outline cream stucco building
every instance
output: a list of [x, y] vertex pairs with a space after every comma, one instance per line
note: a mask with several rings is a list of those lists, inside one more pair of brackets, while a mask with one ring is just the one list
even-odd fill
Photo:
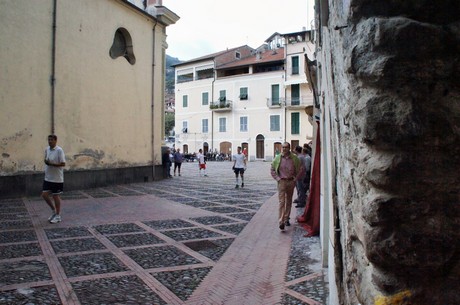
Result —
[[55, 133], [58, 137], [58, 144], [66, 151], [67, 163], [65, 177], [66, 189], [151, 180], [161, 175], [161, 144], [163, 140], [164, 90], [164, 79], [166, 39], [166, 27], [178, 21], [178, 16], [159, 3], [112, 0], [63, 0], [21, 1], [5, 0], [0, 2], [0, 67], [0, 106], [0, 139], [0, 185], [2, 196], [39, 193], [43, 176], [43, 154], [48, 134]]
[[201, 57], [176, 65], [176, 148], [181, 148], [184, 152], [195, 153], [201, 148], [206, 152], [214, 152], [230, 154], [239, 146], [247, 149], [249, 160], [271, 160], [276, 153], [281, 151], [281, 144], [285, 141], [290, 142], [292, 147], [311, 141], [313, 129], [305, 108], [313, 105], [313, 96], [308, 86], [305, 71], [305, 54], [313, 58], [314, 46], [311, 42], [311, 31], [301, 31], [296, 33], [282, 34], [276, 33], [269, 37], [261, 47], [254, 49], [247, 46], [243, 46]]

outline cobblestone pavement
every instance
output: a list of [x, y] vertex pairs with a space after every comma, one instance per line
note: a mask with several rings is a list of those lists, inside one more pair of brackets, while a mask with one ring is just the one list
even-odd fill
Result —
[[155, 182], [123, 185], [63, 193], [62, 222], [54, 225], [47, 222], [50, 211], [39, 197], [0, 200], [0, 304], [240, 304], [327, 304], [328, 291], [325, 270], [321, 268], [319, 238], [304, 238], [304, 230], [294, 223], [283, 232], [278, 230], [276, 184], [269, 174], [269, 162], [250, 162], [245, 177], [245, 187], [236, 189], [231, 162], [208, 162], [208, 177], [200, 177], [196, 163], [183, 163], [182, 176]]

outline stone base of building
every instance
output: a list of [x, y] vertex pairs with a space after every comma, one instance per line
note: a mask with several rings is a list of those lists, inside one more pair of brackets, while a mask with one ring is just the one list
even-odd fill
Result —
[[[65, 171], [64, 176], [65, 180], [64, 187], [65, 191], [77, 190], [122, 184], [146, 182], [163, 179], [163, 169], [161, 165], [157, 165], [154, 169], [150, 166], [108, 169], [69, 171]], [[41, 194], [44, 175], [44, 173], [32, 173], [28, 174], [23, 174], [12, 176], [4, 176], [0, 177], [0, 198], [10, 198], [26, 196], [36, 196]]]

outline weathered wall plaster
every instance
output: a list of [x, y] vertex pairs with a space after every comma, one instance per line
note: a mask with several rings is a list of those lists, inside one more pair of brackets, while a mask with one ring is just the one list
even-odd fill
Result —
[[335, 283], [338, 287], [340, 304], [460, 304], [460, 296], [457, 291], [460, 286], [460, 170], [460, 56], [460, 7], [457, 1], [350, 1], [347, 8], [343, 1], [329, 0], [329, 21], [321, 27], [322, 43], [318, 57], [321, 70], [320, 90], [324, 93], [323, 118], [331, 129], [330, 147], [335, 167], [329, 174], [334, 175], [333, 204], [337, 209], [340, 234], [332, 242], [335, 246]]

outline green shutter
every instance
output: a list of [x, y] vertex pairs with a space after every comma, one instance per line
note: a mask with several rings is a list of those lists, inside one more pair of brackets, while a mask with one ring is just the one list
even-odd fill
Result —
[[207, 92], [203, 92], [202, 95], [202, 105], [208, 105], [209, 101], [209, 93]]
[[188, 97], [189, 96], [185, 95], [183, 97], [183, 106], [184, 108], [188, 107]]
[[280, 103], [279, 96], [279, 85], [272, 85], [272, 105], [278, 105]]
[[280, 116], [278, 115], [274, 115], [270, 116], [270, 131], [280, 131]]
[[294, 84], [292, 85], [291, 86], [291, 104], [294, 105], [300, 105], [300, 85], [298, 84]]
[[295, 113], [291, 113], [291, 134], [300, 134], [300, 113], [298, 112], [293, 112]]
[[292, 74], [299, 74], [299, 57], [297, 56], [293, 56], [292, 59]]

